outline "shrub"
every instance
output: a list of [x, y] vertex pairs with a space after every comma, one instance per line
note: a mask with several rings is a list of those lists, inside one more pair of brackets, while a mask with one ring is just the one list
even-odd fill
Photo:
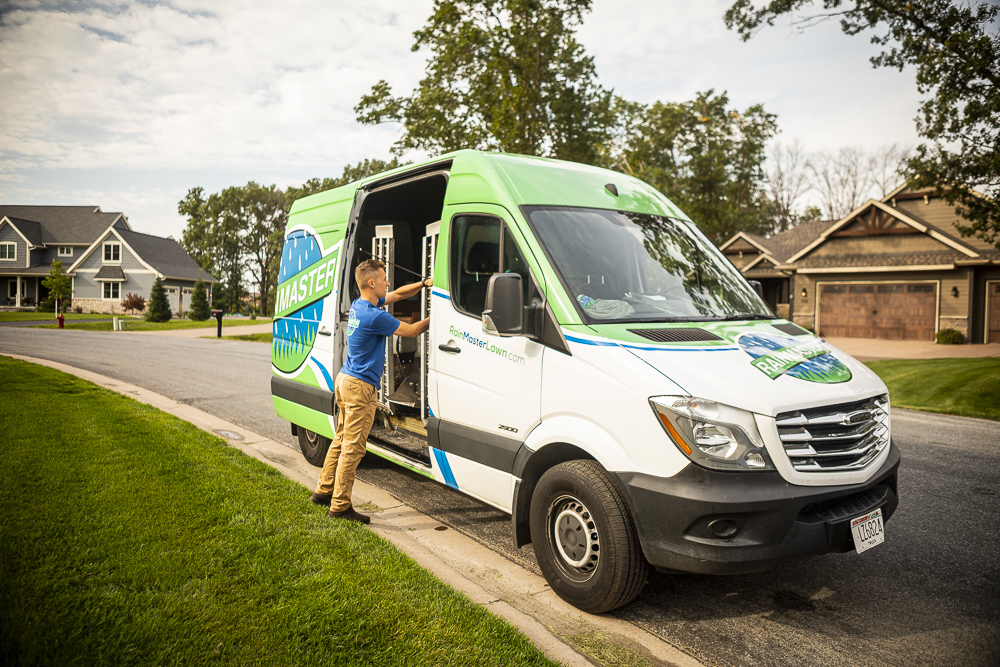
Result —
[[203, 281], [199, 279], [195, 284], [191, 299], [188, 317], [192, 320], [199, 321], [203, 321], [208, 319], [210, 315], [210, 310], [207, 297], [207, 293]]
[[56, 306], [55, 299], [50, 296], [42, 301], [37, 305], [36, 312], [50, 312], [54, 314]]
[[77, 314], [82, 314], [84, 309], [80, 306], [76, 306], [73, 308], [73, 312]]
[[167, 296], [160, 277], [157, 277], [151, 290], [148, 307], [145, 316], [146, 320], [152, 322], [166, 322], [171, 319], [172, 314]]
[[939, 344], [965, 344], [965, 336], [958, 330], [947, 328], [938, 331], [935, 335], [936, 342]]
[[146, 310], [146, 298], [139, 294], [134, 294], [130, 292], [122, 299], [121, 306], [127, 311], [133, 312]]

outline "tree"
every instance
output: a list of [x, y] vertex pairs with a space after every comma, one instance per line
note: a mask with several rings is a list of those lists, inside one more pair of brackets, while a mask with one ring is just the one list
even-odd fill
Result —
[[230, 312], [239, 312], [241, 296], [245, 293], [244, 284], [245, 260], [242, 247], [242, 222], [234, 211], [230, 210], [233, 197], [223, 197], [221, 193], [204, 198], [204, 188], [196, 187], [189, 190], [185, 198], [178, 203], [178, 212], [188, 218], [188, 223], [183, 233], [180, 244], [204, 270], [221, 280], [222, 288], [216, 292], [218, 305]]
[[[951, 0], [853, 0], [822, 0], [826, 13], [793, 20], [804, 27], [828, 18], [839, 17], [843, 31], [850, 36], [866, 30], [882, 30], [871, 37], [872, 42], [883, 47], [882, 53], [870, 59], [874, 67], [915, 67], [918, 92], [932, 94], [922, 102], [917, 122], [917, 132], [931, 143], [920, 145], [908, 163], [908, 180], [914, 188], [933, 187], [942, 192], [946, 201], [956, 205], [969, 224], [959, 229], [964, 235], [977, 235], [1000, 248], [1000, 34], [995, 23], [1000, 7], [996, 2], [955, 3]], [[765, 25], [774, 25], [775, 18], [818, 3], [814, 0], [772, 0], [757, 8], [752, 0], [737, 0], [723, 17], [728, 28], [737, 30], [745, 42]]]
[[388, 162], [376, 159], [367, 159], [354, 165], [345, 166], [342, 175], [337, 178], [310, 179], [300, 187], [291, 186], [284, 192], [288, 211], [295, 200], [310, 195], [343, 186], [370, 176], [403, 166], [409, 163], [400, 163], [396, 157]]
[[151, 289], [149, 301], [145, 316], [145, 319], [150, 322], [166, 322], [170, 320], [172, 316], [170, 305], [160, 277], [157, 276]]
[[826, 219], [837, 220], [848, 214], [869, 199], [872, 183], [867, 167], [868, 158], [862, 149], [855, 147], [843, 147], [838, 152], [823, 151], [813, 156], [809, 162], [811, 186], [819, 195]]
[[764, 192], [765, 145], [776, 133], [775, 115], [765, 112], [761, 105], [754, 105], [742, 112], [728, 107], [727, 94], [715, 95], [710, 89], [689, 103], [658, 103], [630, 111], [638, 114], [638, 120], [626, 122], [636, 128], [618, 163], [618, 169], [636, 176], [656, 187], [687, 213], [714, 243], [720, 243], [739, 231], [763, 233], [770, 229], [772, 210]]
[[200, 278], [195, 284], [191, 299], [189, 313], [189, 319], [197, 321], [203, 321], [208, 319], [210, 315], [210, 311], [205, 284]]
[[872, 152], [868, 158], [868, 167], [869, 179], [878, 192], [878, 197], [883, 198], [887, 195], [904, 181], [906, 165], [911, 155], [911, 148], [893, 143]]
[[808, 158], [800, 141], [796, 140], [786, 147], [777, 142], [774, 146], [767, 175], [767, 192], [774, 207], [774, 218], [773, 233], [779, 233], [788, 230], [800, 221], [800, 217], [796, 212], [796, 203], [810, 187], [808, 176]]
[[441, 152], [472, 148], [554, 157], [588, 163], [597, 162], [614, 117], [611, 109], [612, 95], [598, 84], [592, 58], [587, 56], [573, 35], [591, 4], [591, 0], [435, 0], [434, 10], [425, 27], [415, 32], [413, 50], [431, 50], [425, 77], [409, 96], [393, 97], [390, 85], [382, 79], [354, 108], [363, 124], [401, 122], [405, 132], [393, 148], [395, 155], [413, 149]]
[[72, 286], [71, 278], [67, 275], [63, 269], [61, 260], [53, 260], [49, 274], [42, 281], [42, 285], [48, 290], [50, 297], [56, 300], [56, 313], [58, 314], [60, 305], [62, 300], [71, 294]]

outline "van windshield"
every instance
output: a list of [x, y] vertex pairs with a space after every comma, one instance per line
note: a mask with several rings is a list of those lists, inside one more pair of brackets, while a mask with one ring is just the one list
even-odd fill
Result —
[[735, 320], [773, 318], [767, 307], [733, 265], [689, 222], [654, 215], [587, 208], [524, 206], [523, 211], [565, 286], [576, 300], [587, 322], [607, 321], [628, 322]]

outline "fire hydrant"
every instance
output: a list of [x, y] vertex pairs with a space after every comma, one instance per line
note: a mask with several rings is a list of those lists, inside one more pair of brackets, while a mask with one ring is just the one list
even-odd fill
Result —
[[63, 314], [59, 314], [57, 317], [58, 326], [59, 330], [64, 328], [64, 319], [65, 319]]

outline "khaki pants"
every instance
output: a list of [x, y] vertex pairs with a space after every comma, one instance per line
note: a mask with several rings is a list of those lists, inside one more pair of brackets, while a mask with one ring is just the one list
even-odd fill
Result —
[[347, 510], [351, 505], [351, 496], [357, 467], [366, 452], [366, 441], [374, 420], [376, 408], [376, 387], [361, 380], [340, 372], [335, 381], [335, 393], [338, 415], [335, 436], [328, 451], [316, 490], [318, 494], [332, 494], [331, 511], [340, 512]]

